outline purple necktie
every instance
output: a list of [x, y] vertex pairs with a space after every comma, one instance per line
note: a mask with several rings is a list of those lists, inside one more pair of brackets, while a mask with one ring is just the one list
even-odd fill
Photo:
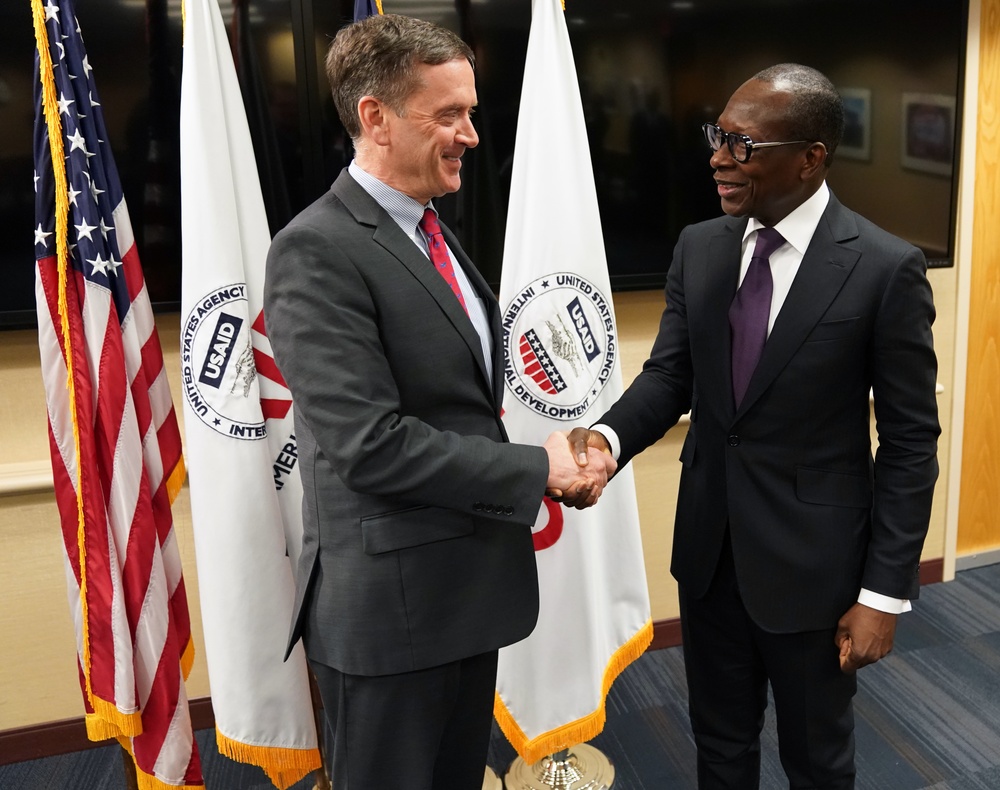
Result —
[[785, 242], [783, 238], [774, 228], [762, 228], [757, 231], [756, 245], [746, 275], [729, 309], [732, 343], [732, 374], [735, 405], [739, 408], [754, 370], [760, 358], [766, 341], [773, 285], [769, 261], [770, 255]]

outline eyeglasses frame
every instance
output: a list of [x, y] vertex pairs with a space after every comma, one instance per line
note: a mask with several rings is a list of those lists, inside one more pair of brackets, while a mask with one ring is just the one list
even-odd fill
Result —
[[[722, 147], [721, 141], [719, 147], [713, 147], [709, 135], [709, 128], [718, 130], [720, 137], [724, 140], [731, 155], [737, 163], [744, 164], [750, 160], [753, 150], [760, 148], [767, 148], [795, 144], [809, 143], [809, 140], [784, 141], [776, 142], [757, 142], [747, 135], [734, 132], [726, 132], [717, 124], [707, 122], [701, 126], [710, 150], [717, 151]], [[741, 159], [736, 155], [734, 148], [735, 144], [734, 140], [742, 141], [746, 149], [746, 156]]]

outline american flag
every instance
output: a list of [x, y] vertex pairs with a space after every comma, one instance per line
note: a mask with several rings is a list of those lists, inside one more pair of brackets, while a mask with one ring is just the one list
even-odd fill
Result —
[[370, 16], [383, 14], [382, 4], [382, 0], [355, 0], [354, 5], [354, 21], [359, 21]]
[[170, 506], [185, 476], [180, 438], [149, 300], [90, 65], [71, 0], [32, 0], [37, 49], [35, 98], [36, 294], [42, 372], [46, 391], [55, 492], [63, 533], [71, 613], [74, 621], [88, 733], [93, 741], [116, 737], [134, 758], [140, 788], [203, 787], [199, 757], [194, 743], [183, 681], [193, 662], [193, 641]]

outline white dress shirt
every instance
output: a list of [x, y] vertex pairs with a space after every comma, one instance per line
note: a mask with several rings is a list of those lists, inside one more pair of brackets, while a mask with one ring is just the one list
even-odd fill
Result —
[[[436, 210], [431, 202], [426, 206], [367, 173], [353, 159], [348, 168], [349, 173], [357, 182], [390, 216], [417, 247], [430, 259], [427, 237], [419, 227], [426, 207]], [[483, 299], [476, 290], [446, 242], [448, 253], [452, 260], [457, 282], [463, 295], [470, 319], [480, 339], [489, 379], [492, 385], [492, 337], [486, 307]]]

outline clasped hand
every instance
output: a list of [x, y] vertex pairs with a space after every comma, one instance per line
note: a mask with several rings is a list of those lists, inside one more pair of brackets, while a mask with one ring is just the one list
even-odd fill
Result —
[[617, 465], [603, 436], [597, 432], [578, 427], [569, 432], [555, 432], [546, 440], [544, 447], [549, 457], [549, 475], [545, 494], [555, 501], [581, 510], [597, 502], [609, 479], [617, 469]]

